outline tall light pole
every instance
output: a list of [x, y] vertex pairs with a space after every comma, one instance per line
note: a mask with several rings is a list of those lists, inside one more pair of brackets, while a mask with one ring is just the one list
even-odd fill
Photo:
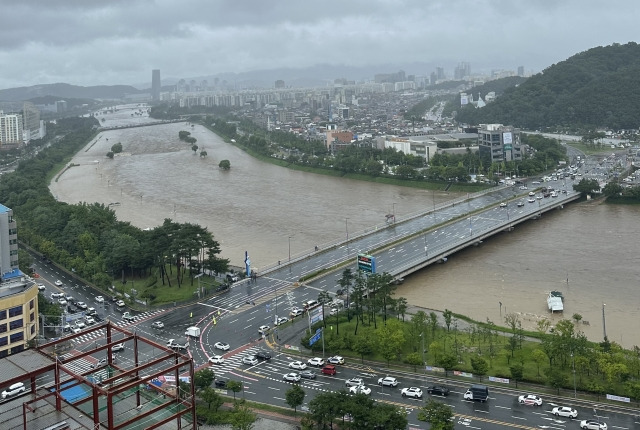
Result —
[[393, 222], [395, 223], [396, 220], [395, 215], [395, 207], [396, 203], [394, 203], [396, 202], [392, 203], [393, 209], [392, 213], [393, 217]]
[[573, 369], [573, 374], [574, 392], [574, 398], [577, 398], [576, 382], [576, 378], [575, 361], [573, 352], [571, 352], [572, 363]]
[[292, 236], [289, 236], [288, 239], [288, 260], [290, 263], [291, 259], [291, 240]]
[[348, 226], [348, 219], [350, 218], [345, 218], [345, 224], [346, 238], [347, 243], [349, 239]]
[[606, 327], [605, 308], [606, 304], [604, 303], [603, 302], [602, 309], [603, 328], [604, 339], [605, 341], [607, 340]]

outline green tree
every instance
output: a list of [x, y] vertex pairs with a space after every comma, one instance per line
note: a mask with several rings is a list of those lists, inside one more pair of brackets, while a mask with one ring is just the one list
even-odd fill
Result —
[[543, 350], [537, 348], [533, 351], [531, 356], [532, 360], [536, 363], [537, 371], [537, 375], [539, 378], [540, 374], [540, 367], [548, 358], [546, 354], [545, 354]]
[[405, 314], [407, 310], [408, 303], [406, 298], [402, 297], [399, 297], [396, 301], [396, 307], [398, 315], [398, 317], [402, 316], [402, 320], [404, 323], [405, 319]]
[[368, 331], [367, 333], [361, 335], [356, 338], [354, 343], [352, 347], [354, 351], [361, 355], [361, 361], [363, 364], [363, 359], [365, 355], [369, 356], [374, 353], [375, 347], [375, 340]]
[[123, 151], [123, 147], [121, 143], [119, 142], [116, 144], [112, 145], [111, 150], [111, 152], [116, 153], [120, 153]]
[[453, 419], [454, 415], [451, 407], [443, 403], [430, 399], [429, 399], [423, 407], [419, 409], [417, 417], [419, 421], [427, 421], [431, 430], [453, 430], [455, 426], [455, 422]]
[[257, 418], [256, 414], [249, 409], [246, 405], [237, 403], [234, 406], [233, 412], [230, 420], [231, 422], [232, 429], [237, 430], [251, 430], [254, 426], [254, 424]]
[[458, 362], [457, 357], [453, 354], [447, 353], [449, 354], [446, 354], [440, 358], [439, 363], [445, 370], [445, 377], [448, 376], [448, 372], [454, 369]]
[[196, 154], [196, 153], [198, 149], [198, 145], [194, 144], [193, 144], [191, 148], [194, 154]]
[[231, 166], [230, 161], [228, 160], [221, 160], [219, 163], [218, 167], [223, 170], [230, 170]]
[[518, 385], [518, 381], [522, 381], [524, 373], [524, 369], [522, 365], [520, 364], [515, 364], [511, 366], [510, 367], [511, 378], [515, 381], [516, 389]]
[[410, 353], [406, 356], [405, 361], [409, 364], [413, 366], [414, 370], [414, 372], [416, 372], [416, 368], [418, 365], [422, 365], [424, 364], [422, 360], [422, 354], [418, 352], [414, 352]]
[[213, 404], [214, 407], [214, 411], [217, 411], [224, 402], [224, 400], [214, 389], [209, 386], [207, 386], [200, 392], [200, 396], [207, 405], [209, 410]]
[[443, 312], [443, 316], [447, 329], [447, 333], [448, 331], [449, 333], [453, 315], [452, 311], [445, 309], [445, 311]]
[[106, 153], [106, 157], [110, 159], [113, 159], [114, 157], [114, 153], [110, 151]]
[[549, 370], [547, 373], [547, 383], [553, 388], [557, 390], [557, 394], [559, 395], [560, 388], [565, 387], [568, 383], [568, 377], [561, 369], [554, 368]]
[[228, 380], [226, 386], [226, 388], [232, 391], [234, 398], [234, 402], [236, 399], [236, 393], [240, 392], [242, 390], [243, 386], [241, 382], [239, 381], [232, 380]]
[[200, 390], [210, 386], [214, 379], [215, 375], [213, 371], [207, 368], [194, 372], [194, 383], [196, 388]]
[[285, 396], [286, 402], [290, 407], [294, 408], [294, 412], [296, 412], [298, 407], [303, 404], [306, 394], [304, 390], [298, 385], [293, 385], [290, 389], [285, 392]]
[[596, 179], [588, 179], [584, 178], [586, 179], [581, 179], [579, 183], [572, 186], [574, 190], [583, 194], [590, 194], [600, 190], [600, 185]]
[[389, 323], [378, 330], [378, 350], [387, 363], [388, 366], [391, 360], [396, 358], [401, 350], [405, 340], [403, 330], [401, 324], [395, 320], [391, 320]]
[[205, 158], [208, 154], [206, 150], [202, 149], [204, 150], [201, 150], [199, 155], [201, 158]]
[[489, 367], [487, 361], [483, 358], [479, 356], [471, 357], [471, 364], [473, 373], [477, 375], [480, 381], [482, 381], [482, 377], [486, 375], [488, 371]]

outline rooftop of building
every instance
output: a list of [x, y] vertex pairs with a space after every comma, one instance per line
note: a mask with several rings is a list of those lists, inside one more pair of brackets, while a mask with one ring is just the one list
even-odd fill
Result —
[[6, 213], [10, 211], [11, 209], [1, 204], [0, 205], [0, 213]]
[[23, 275], [21, 276], [23, 277], [6, 279], [3, 274], [2, 281], [0, 284], [0, 299], [16, 294], [19, 294], [31, 288], [36, 288], [36, 283]]

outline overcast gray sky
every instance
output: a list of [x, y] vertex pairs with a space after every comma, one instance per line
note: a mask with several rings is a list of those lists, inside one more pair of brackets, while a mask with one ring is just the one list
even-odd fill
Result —
[[471, 62], [472, 71], [495, 68], [515, 69], [522, 64], [527, 71], [537, 71], [592, 47], [632, 41], [637, 38], [640, 0], [327, 0], [313, 2], [308, 0], [83, 0], [10, 1], [0, 0], [4, 5], [0, 19], [0, 89], [48, 83], [63, 82], [79, 85], [132, 84], [150, 81], [151, 69], [161, 69], [162, 77], [189, 77], [285, 67], [305, 67], [320, 63], [349, 65], [400, 64], [423, 62], [443, 65], [452, 73], [451, 67], [461, 61]]

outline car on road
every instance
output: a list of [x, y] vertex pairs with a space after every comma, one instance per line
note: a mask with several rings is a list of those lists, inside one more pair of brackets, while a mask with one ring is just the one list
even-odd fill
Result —
[[13, 396], [26, 391], [25, 385], [21, 382], [19, 382], [12, 385], [1, 393], [0, 395], [2, 399], [6, 399]]
[[75, 334], [77, 334], [81, 332], [81, 328], [77, 326], [72, 328], [72, 332]]
[[315, 358], [308, 359], [307, 363], [312, 366], [322, 367], [325, 363], [324, 359], [323, 359], [319, 357], [313, 357]]
[[76, 320], [75, 321], [75, 325], [79, 328], [84, 328], [86, 326], [84, 322], [82, 320], [78, 319]]
[[311, 370], [305, 370], [301, 372], [300, 373], [301, 378], [310, 379], [315, 379], [316, 377], [316, 373]]
[[245, 364], [252, 365], [256, 365], [259, 363], [258, 359], [254, 356], [252, 355], [248, 355], [244, 357], [243, 356], [242, 363]]
[[116, 302], [116, 306], [120, 307], [124, 307], [125, 306], [125, 302], [123, 300], [119, 300]]
[[289, 321], [290, 320], [286, 317], [281, 317], [277, 319], [276, 324], [277, 325], [285, 324], [285, 323]]
[[220, 355], [214, 355], [210, 357], [209, 357], [208, 361], [212, 364], [220, 364], [224, 363], [224, 358]]
[[230, 282], [238, 282], [240, 278], [239, 277], [238, 275], [234, 274], [227, 274], [226, 276], [226, 280]]
[[329, 312], [330, 316], [338, 315], [337, 314], [339, 313], [339, 309], [337, 308], [331, 308], [330, 313]]
[[159, 329], [163, 329], [164, 327], [164, 323], [161, 321], [156, 321], [151, 324], [152, 329], [153, 328]]
[[321, 373], [328, 375], [335, 375], [337, 372], [335, 366], [330, 364], [326, 364], [321, 370]]
[[518, 401], [522, 404], [529, 404], [539, 406], [541, 406], [543, 402], [541, 398], [539, 396], [531, 394], [526, 394], [528, 395], [523, 395], [519, 396]]
[[358, 386], [354, 386], [350, 387], [349, 392], [352, 394], [363, 394], [370, 395], [371, 393], [371, 388], [367, 387], [364, 385], [356, 385]]
[[60, 292], [52, 292], [50, 296], [52, 298], [50, 299], [54, 299], [63, 298], [64, 297], [64, 293]]
[[75, 303], [75, 299], [69, 294], [65, 294], [64, 296], [65, 300], [69, 303]]
[[421, 389], [417, 387], [411, 387], [407, 388], [403, 388], [401, 391], [401, 395], [404, 397], [410, 397], [414, 398], [421, 399], [423, 395], [423, 393]]
[[536, 199], [532, 197], [531, 196], [528, 200], [529, 203], [535, 203]]
[[427, 387], [427, 392], [428, 394], [444, 396], [448, 396], [450, 391], [447, 387], [439, 385], [435, 385], [433, 386]]
[[532, 191], [528, 193], [529, 198], [530, 197], [534, 197], [535, 196], [535, 192]]
[[107, 364], [107, 358], [102, 358], [102, 359], [94, 363], [90, 364], [90, 367], [93, 368], [97, 368]]
[[62, 286], [63, 284], [63, 282], [59, 280], [57, 280], [53, 283], [57, 286]]
[[519, 207], [523, 207], [525, 205], [524, 201], [518, 201], [517, 206]]
[[86, 310], [86, 314], [92, 316], [97, 314], [96, 308], [90, 307]]
[[261, 335], [265, 335], [269, 332], [270, 328], [268, 325], [263, 325], [259, 327], [258, 332]]
[[63, 327], [63, 332], [66, 333], [70, 333], [72, 330], [72, 326], [69, 324], [65, 324]]
[[573, 419], [577, 417], [578, 413], [577, 410], [570, 408], [572, 407], [561, 406], [557, 406], [559, 407], [554, 407], [552, 410], [552, 414], [553, 414], [557, 416], [569, 417]]
[[364, 382], [362, 378], [352, 378], [347, 380], [346, 380], [345, 384], [347, 387], [351, 387], [355, 386], [364, 385]]
[[301, 315], [304, 313], [304, 310], [296, 307], [292, 309], [290, 313], [290, 316], [293, 317]]
[[95, 324], [95, 321], [92, 316], [86, 316], [85, 319], [85, 321], [87, 325], [91, 325]]
[[603, 422], [600, 422], [596, 420], [582, 420], [580, 423], [580, 428], [584, 430], [584, 429], [589, 430], [607, 430], [607, 424]]
[[386, 377], [382, 378], [379, 378], [377, 383], [381, 386], [390, 386], [395, 387], [399, 384], [398, 383], [397, 379], [394, 377]]
[[83, 310], [87, 309], [87, 307], [86, 303], [82, 302], [76, 302], [75, 306], [80, 309], [84, 309]]
[[99, 295], [100, 296], [96, 296], [95, 299], [96, 303], [103, 303], [104, 301], [104, 300], [103, 296]]
[[215, 380], [214, 383], [215, 387], [222, 388], [226, 388], [226, 380]]
[[67, 305], [67, 300], [63, 297], [61, 298], [59, 298], [58, 301], [59, 304], [65, 306]]
[[272, 358], [271, 354], [265, 351], [258, 351], [255, 356], [258, 360], [263, 361], [267, 361], [271, 359]]
[[342, 356], [333, 356], [329, 358], [328, 358], [327, 362], [331, 364], [340, 364], [340, 365], [344, 364], [345, 360], [344, 359]]
[[289, 366], [290, 368], [299, 370], [303, 370], [307, 368], [307, 365], [301, 361], [294, 361], [289, 364]]
[[219, 349], [225, 351], [229, 350], [230, 346], [228, 343], [222, 342], [217, 342], [214, 344], [214, 348]]
[[46, 287], [42, 284], [38, 284], [38, 290], [41, 291], [45, 291], [46, 289]]
[[286, 381], [291, 382], [299, 382], [300, 380], [301, 379], [299, 374], [294, 372], [293, 372], [283, 375], [283, 379]]
[[120, 343], [113, 346], [112, 347], [112, 352], [119, 352], [124, 351], [125, 347], [125, 345], [124, 343]]
[[540, 181], [532, 181], [531, 184], [535, 185], [539, 185], [540, 183]]
[[503, 202], [501, 204], [500, 202], [500, 207], [502, 208], [507, 207], [507, 203]]

